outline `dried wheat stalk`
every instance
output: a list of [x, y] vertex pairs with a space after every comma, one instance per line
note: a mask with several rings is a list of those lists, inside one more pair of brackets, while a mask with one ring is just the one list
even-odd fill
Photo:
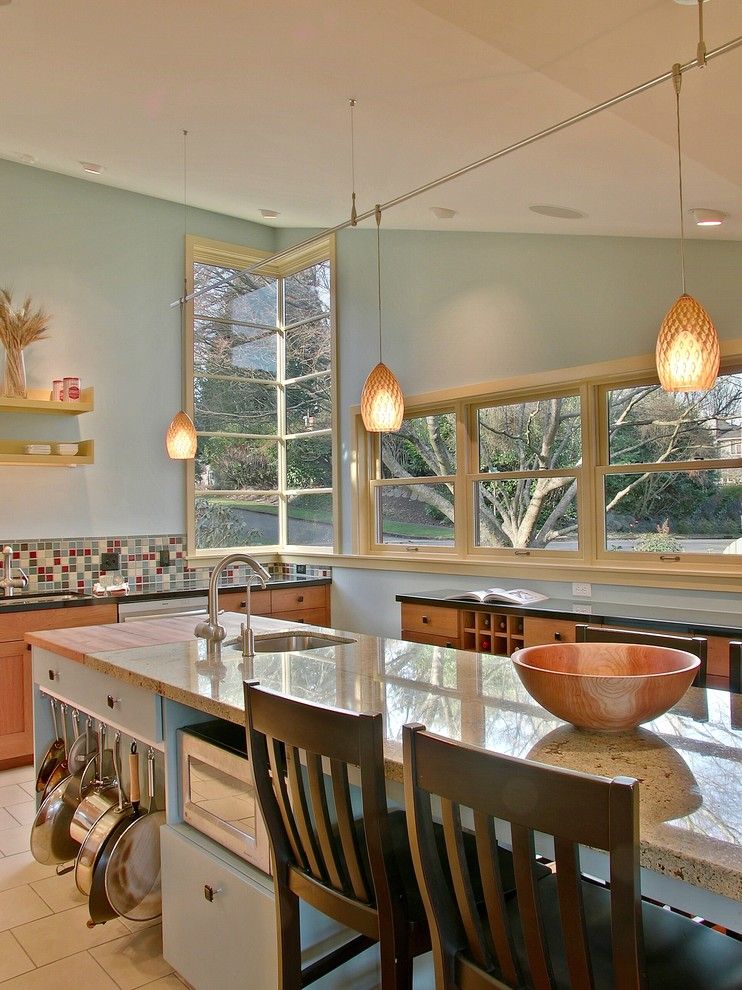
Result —
[[0, 342], [5, 350], [5, 371], [3, 389], [4, 395], [25, 397], [26, 393], [25, 371], [23, 361], [23, 349], [32, 343], [46, 337], [51, 317], [42, 309], [33, 310], [30, 297], [26, 297], [21, 309], [13, 310], [12, 293], [4, 287], [0, 291]]

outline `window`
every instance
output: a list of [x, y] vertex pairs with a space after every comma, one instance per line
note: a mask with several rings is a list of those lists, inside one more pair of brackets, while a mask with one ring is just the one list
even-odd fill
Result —
[[193, 510], [189, 519], [189, 550], [194, 554], [245, 546], [279, 549], [290, 546], [334, 546], [333, 356], [334, 352], [332, 268], [329, 242], [319, 254], [284, 264], [280, 270], [264, 268], [250, 274], [243, 271], [261, 261], [260, 253], [192, 238], [189, 242], [189, 266], [194, 292], [190, 342], [192, 346], [193, 416], [198, 436], [197, 454], [189, 479]]
[[605, 568], [626, 573], [642, 570], [738, 575], [742, 552], [742, 375], [734, 367], [724, 371], [708, 393], [666, 393], [648, 374], [626, 373], [606, 365], [606, 381], [551, 373], [558, 386], [535, 389], [532, 376], [520, 390], [508, 383], [508, 391], [463, 396], [419, 407], [409, 398], [401, 432], [370, 438], [360, 429], [359, 465], [366, 474], [368, 502], [358, 513], [358, 551], [393, 557], [413, 549], [458, 561], [505, 561], [522, 556], [541, 567]]

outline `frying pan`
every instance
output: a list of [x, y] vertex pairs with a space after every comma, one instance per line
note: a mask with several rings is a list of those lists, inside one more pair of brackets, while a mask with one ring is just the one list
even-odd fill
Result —
[[32, 854], [37, 862], [48, 865], [67, 863], [75, 858], [79, 849], [79, 843], [70, 836], [70, 822], [80, 800], [81, 790], [90, 785], [95, 776], [96, 759], [92, 756], [87, 764], [75, 773], [64, 778], [52, 789], [42, 802], [32, 826], [30, 844]]
[[[151, 747], [148, 752], [147, 771], [149, 806], [147, 813], [130, 819], [111, 839], [112, 846], [105, 870], [105, 890], [109, 902], [116, 913], [131, 920], [142, 921], [154, 919], [162, 914], [162, 902], [160, 868], [160, 827], [165, 823], [165, 812], [156, 810], [154, 768], [154, 752]], [[132, 803], [134, 803], [135, 789], [132, 783]]]
[[56, 737], [48, 748], [46, 753], [42, 759], [36, 782], [36, 791], [39, 793], [45, 791], [49, 778], [57, 765], [64, 757], [64, 742], [60, 735], [57, 720], [56, 702], [54, 698], [49, 697], [55, 734]]
[[67, 709], [65, 703], [60, 703], [59, 708], [61, 720], [63, 747], [63, 754], [62, 758], [52, 770], [46, 783], [43, 793], [42, 802], [46, 798], [51, 791], [64, 779], [70, 775], [68, 764], [68, 754], [69, 748], [67, 726], [67, 719], [66, 715]]
[[91, 731], [91, 721], [90, 716], [86, 716], [86, 727], [83, 733], [80, 729], [80, 713], [73, 709], [72, 718], [75, 729], [75, 738], [69, 749], [67, 759], [68, 767], [71, 774], [76, 774], [79, 770], [84, 769], [95, 752], [95, 743]]
[[116, 803], [118, 794], [115, 777], [111, 779], [110, 750], [104, 750], [105, 743], [106, 725], [100, 721], [98, 729], [98, 755], [96, 763], [96, 778], [82, 793], [82, 797], [74, 812], [70, 825], [70, 834], [73, 840], [82, 845], [90, 831], [105, 812]]

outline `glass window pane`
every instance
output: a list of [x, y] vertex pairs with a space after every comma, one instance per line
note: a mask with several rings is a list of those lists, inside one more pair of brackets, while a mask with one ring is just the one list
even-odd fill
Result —
[[278, 486], [278, 467], [277, 444], [276, 440], [264, 440], [234, 439], [227, 436], [204, 437], [200, 436], [198, 442], [195, 465], [196, 490], [275, 490]]
[[242, 546], [273, 545], [278, 544], [278, 497], [265, 498], [235, 493], [235, 496], [197, 496], [195, 502], [196, 528], [196, 547], [202, 549]]
[[331, 340], [330, 319], [324, 318], [286, 331], [286, 378], [295, 378], [317, 372], [329, 371], [331, 363]]
[[554, 469], [577, 466], [581, 459], [580, 396], [568, 396], [542, 399], [511, 405], [500, 405], [478, 410], [479, 472], [530, 471]]
[[332, 439], [330, 435], [317, 436], [286, 441], [286, 468], [288, 489], [321, 488], [332, 488]]
[[555, 478], [534, 477], [530, 478], [477, 482], [476, 504], [475, 539], [477, 546], [496, 548], [524, 548], [554, 550], [577, 550], [578, 545], [577, 482], [574, 478]]
[[330, 261], [324, 261], [285, 278], [284, 287], [285, 326], [330, 311]]
[[196, 378], [194, 384], [195, 425], [198, 431], [209, 432], [253, 433], [277, 435], [277, 389], [275, 385], [246, 381], [230, 381], [222, 379]]
[[742, 374], [720, 376], [712, 389], [702, 393], [670, 393], [655, 384], [607, 391], [610, 464], [655, 463], [665, 461], [738, 458], [742, 456]]
[[400, 431], [394, 434], [383, 434], [381, 440], [382, 478], [423, 477], [452, 475], [456, 473], [456, 422], [454, 413], [405, 418]]
[[286, 432], [291, 433], [299, 433], [309, 430], [329, 429], [332, 425], [332, 408], [331, 379], [329, 374], [318, 378], [306, 379], [286, 387], [286, 413], [287, 423]]
[[605, 476], [606, 532], [606, 549], [610, 551], [635, 551], [673, 554], [690, 553], [742, 555], [742, 469], [733, 468], [717, 471], [659, 472], [612, 475]]
[[379, 542], [386, 544], [417, 544], [431, 546], [452, 546], [454, 541], [454, 502], [453, 485], [445, 484], [421, 484], [386, 486], [378, 490]]
[[[277, 326], [277, 282], [275, 278], [254, 274], [242, 274], [235, 269], [196, 263], [194, 267], [194, 313], [198, 316], [212, 317], [232, 321], [255, 323], [271, 326]], [[230, 284], [209, 288], [224, 279], [232, 279]]]
[[328, 494], [303, 494], [287, 498], [288, 534], [287, 542], [294, 545], [315, 546], [333, 546], [333, 496]]
[[199, 319], [194, 320], [194, 373], [238, 377], [250, 377], [275, 380], [277, 376], [277, 330], [240, 326]]

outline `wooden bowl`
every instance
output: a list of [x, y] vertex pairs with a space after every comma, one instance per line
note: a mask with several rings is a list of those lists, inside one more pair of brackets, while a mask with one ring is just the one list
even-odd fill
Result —
[[691, 685], [701, 661], [685, 651], [653, 646], [606, 643], [582, 643], [578, 644], [550, 644], [517, 650], [512, 656], [516, 671], [529, 694], [551, 713], [579, 728], [609, 732], [624, 731], [662, 715], [679, 700]]

